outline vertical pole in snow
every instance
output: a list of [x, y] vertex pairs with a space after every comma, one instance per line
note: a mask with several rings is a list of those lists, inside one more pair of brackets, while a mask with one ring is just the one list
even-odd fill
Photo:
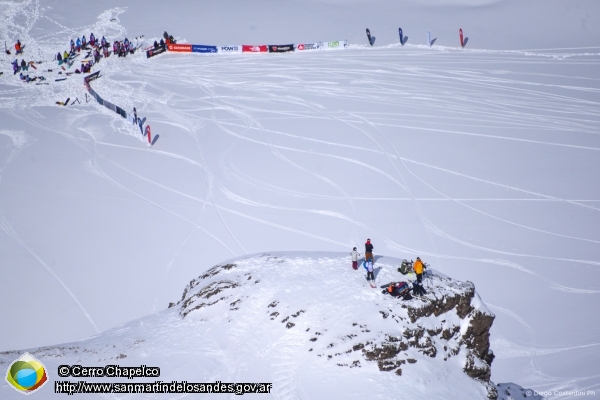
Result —
[[430, 32], [428, 29], [428, 37], [427, 42], [429, 47], [431, 47], [431, 43]]
[[146, 133], [148, 141], [148, 143], [152, 144], [151, 143], [151, 129], [149, 125], [147, 125], [146, 128]]
[[401, 45], [404, 45], [403, 40], [403, 33], [401, 28], [399, 28], [399, 33], [400, 41]]
[[460, 41], [461, 47], [465, 48], [464, 47], [463, 34], [462, 28], [460, 28], [459, 31]]

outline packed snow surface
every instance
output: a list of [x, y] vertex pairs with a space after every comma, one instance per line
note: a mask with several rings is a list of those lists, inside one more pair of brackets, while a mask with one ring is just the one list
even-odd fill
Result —
[[[83, 339], [147, 315], [163, 311], [192, 278], [227, 259], [270, 251], [363, 251], [366, 238], [373, 240], [376, 255], [413, 259], [418, 255], [438, 271], [461, 281], [472, 280], [485, 304], [496, 316], [492, 330], [493, 382], [514, 382], [558, 398], [578, 398], [581, 390], [589, 398], [600, 397], [600, 315], [597, 310], [600, 293], [600, 189], [597, 172], [600, 168], [600, 3], [596, 1], [364, 1], [266, 1], [180, 2], [165, 9], [165, 3], [42, 1], [7, 1], [0, 3], [0, 35], [10, 48], [18, 38], [25, 44], [26, 61], [44, 61], [30, 74], [46, 76], [48, 85], [23, 84], [9, 67], [14, 56], [3, 55], [0, 65], [0, 294], [0, 350], [26, 349]], [[165, 54], [148, 60], [141, 51], [126, 58], [109, 57], [93, 68], [103, 74], [92, 86], [106, 99], [128, 110], [135, 106], [159, 138], [153, 147], [121, 117], [87, 99], [80, 74], [61, 82], [53, 55], [66, 49], [70, 39], [92, 32], [111, 41], [141, 36], [144, 47], [159, 39], [165, 29], [181, 42], [212, 45], [301, 43], [345, 39], [351, 44], [344, 50], [303, 53], [231, 55]], [[335, 274], [306, 265], [306, 274], [317, 280], [336, 280]], [[60, 108], [54, 102], [78, 98], [82, 103]], [[470, 39], [463, 50], [458, 43], [458, 28]], [[373, 47], [367, 45], [365, 27], [377, 38]], [[403, 47], [398, 41], [398, 26], [409, 39]], [[426, 46], [427, 30], [436, 40], [432, 47]]]

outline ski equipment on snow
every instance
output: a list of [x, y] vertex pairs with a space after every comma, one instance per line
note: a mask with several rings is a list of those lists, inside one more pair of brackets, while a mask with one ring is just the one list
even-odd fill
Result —
[[404, 45], [403, 36], [403, 32], [401, 28], [398, 29], [399, 33], [399, 37], [401, 45]]
[[373, 45], [373, 40], [369, 29], [367, 27], [366, 32], [366, 34], [368, 38], [369, 43], [372, 47]]

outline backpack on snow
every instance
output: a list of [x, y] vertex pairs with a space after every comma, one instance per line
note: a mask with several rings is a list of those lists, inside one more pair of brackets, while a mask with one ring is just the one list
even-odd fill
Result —
[[412, 263], [409, 262], [405, 259], [403, 259], [400, 268], [398, 268], [398, 271], [404, 275], [405, 275], [410, 272], [412, 272]]

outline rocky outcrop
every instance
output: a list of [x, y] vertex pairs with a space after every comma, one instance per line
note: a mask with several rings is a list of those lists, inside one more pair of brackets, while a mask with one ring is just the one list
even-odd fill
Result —
[[[465, 374], [481, 383], [486, 388], [488, 399], [495, 399], [499, 396], [496, 387], [490, 380], [492, 363], [495, 356], [490, 349], [490, 329], [495, 318], [478, 296], [473, 283], [457, 281], [429, 270], [425, 285], [426, 293], [421, 296], [402, 298], [393, 297], [383, 293], [377, 298], [375, 315], [380, 316], [379, 322], [371, 321], [368, 325], [359, 321], [343, 326], [338, 323], [330, 327], [325, 321], [318, 326], [307, 325], [302, 315], [317, 310], [310, 307], [301, 309], [299, 303], [301, 297], [291, 297], [284, 301], [276, 297], [261, 305], [267, 323], [275, 323], [286, 330], [295, 331], [302, 328], [305, 333], [307, 350], [327, 361], [334, 361], [339, 367], [360, 368], [367, 363], [375, 363], [378, 369], [384, 373], [393, 372], [399, 379], [417, 363], [430, 362], [449, 363], [448, 368]], [[213, 267], [187, 285], [178, 304], [180, 317], [185, 318], [194, 311], [219, 303], [218, 307], [225, 312], [239, 310], [247, 300], [248, 296], [241, 296], [244, 290], [255, 290], [245, 286], [259, 284], [261, 280], [252, 277], [261, 273], [257, 270], [251, 270], [235, 264], [226, 264]], [[265, 261], [279, 265], [285, 261], [277, 257], [266, 257]], [[328, 334], [328, 330], [339, 332], [335, 335]]]
[[[441, 358], [444, 362], [461, 354], [464, 359], [463, 371], [469, 376], [480, 381], [486, 386], [489, 399], [496, 399], [498, 395], [495, 385], [490, 381], [492, 363], [494, 355], [490, 348], [490, 329], [495, 317], [483, 304], [476, 294], [474, 285], [470, 282], [460, 282], [444, 277], [432, 274], [432, 282], [427, 289], [428, 293], [423, 296], [405, 300], [389, 298], [388, 309], [380, 311], [383, 318], [390, 318], [404, 326], [401, 336], [387, 335], [381, 340], [354, 346], [361, 349], [366, 360], [376, 362], [381, 371], [395, 371], [399, 375], [403, 374], [400, 366], [417, 362], [416, 358], [406, 357], [406, 350], [411, 350], [431, 358]], [[433, 324], [438, 326], [434, 328], [423, 328]], [[400, 311], [404, 311], [405, 319]]]

